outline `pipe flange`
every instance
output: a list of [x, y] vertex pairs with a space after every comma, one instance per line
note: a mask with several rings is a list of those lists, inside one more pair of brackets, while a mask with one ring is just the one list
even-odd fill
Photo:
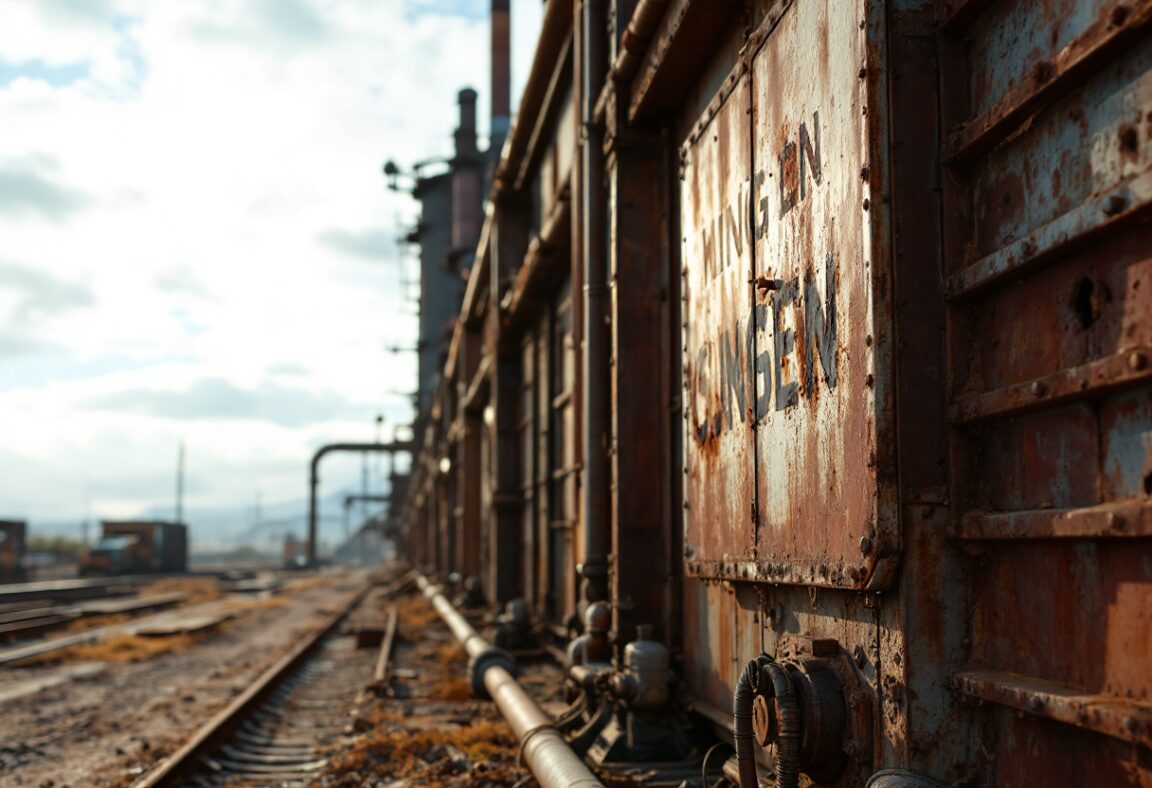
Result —
[[484, 674], [489, 667], [498, 666], [506, 670], [513, 676], [517, 675], [517, 666], [514, 658], [508, 652], [492, 646], [490, 646], [469, 660], [470, 688], [473, 697], [479, 699], [490, 699], [483, 680]]

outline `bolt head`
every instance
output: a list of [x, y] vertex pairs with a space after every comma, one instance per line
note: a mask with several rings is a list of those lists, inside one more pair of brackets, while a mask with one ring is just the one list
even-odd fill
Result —
[[1143, 371], [1147, 366], [1148, 360], [1145, 354], [1139, 351], [1134, 351], [1128, 355], [1128, 365], [1131, 371]]
[[863, 555], [867, 555], [871, 553], [873, 549], [873, 542], [871, 538], [867, 536], [862, 536], [859, 541], [859, 547], [860, 551]]

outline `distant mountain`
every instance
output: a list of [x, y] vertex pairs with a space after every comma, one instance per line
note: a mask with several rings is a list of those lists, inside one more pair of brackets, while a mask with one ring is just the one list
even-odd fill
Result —
[[[186, 506], [183, 519], [188, 523], [191, 552], [216, 552], [249, 545], [265, 552], [279, 553], [285, 537], [290, 534], [302, 540], [307, 534], [308, 500], [303, 498], [261, 504], [258, 516], [254, 506], [214, 507]], [[320, 496], [319, 542], [334, 546], [345, 541], [345, 498], [360, 491], [345, 488]], [[29, 523], [30, 534], [81, 538], [82, 524], [77, 521], [66, 522], [34, 521]], [[380, 512], [383, 503], [371, 503], [365, 511], [359, 503], [355, 503], [349, 512], [348, 527], [353, 532], [362, 524], [365, 514], [370, 517]], [[158, 506], [142, 511], [135, 519], [169, 520], [173, 517], [172, 506]], [[87, 533], [90, 542], [98, 538], [100, 529], [98, 519], [88, 524]]]

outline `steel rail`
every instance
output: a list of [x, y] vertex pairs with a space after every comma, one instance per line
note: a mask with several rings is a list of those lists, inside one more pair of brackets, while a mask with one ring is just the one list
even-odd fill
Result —
[[195, 763], [196, 759], [208, 753], [250, 712], [261, 703], [282, 678], [300, 664], [342, 621], [373, 588], [372, 583], [366, 583], [315, 630], [266, 671], [236, 699], [197, 730], [185, 745], [149, 774], [133, 784], [133, 788], [150, 788], [177, 784], [177, 779]]
[[517, 740], [525, 763], [543, 788], [603, 788], [603, 784], [569, 746], [565, 738], [553, 725], [553, 721], [521, 687], [493, 648], [489, 645], [425, 576], [417, 578], [417, 585], [467, 652], [485, 688], [510, 726]]
[[385, 630], [382, 640], [378, 658], [375, 665], [373, 676], [373, 688], [382, 689], [387, 686], [390, 667], [390, 657], [397, 629], [399, 616], [397, 606], [393, 603], [388, 609]]

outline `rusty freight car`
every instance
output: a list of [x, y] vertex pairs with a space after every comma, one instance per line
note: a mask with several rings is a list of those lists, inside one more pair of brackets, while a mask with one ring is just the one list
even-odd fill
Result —
[[[421, 419], [406, 512], [411, 560], [432, 574], [475, 576], [492, 602], [522, 598], [536, 636], [570, 644], [572, 685], [589, 697], [568, 739], [595, 765], [698, 758], [701, 729], [734, 745], [730, 779], [837, 785], [1152, 785], [1152, 27], [1150, 0], [549, 0], [530, 77], [491, 181], [488, 210], [435, 399]], [[661, 660], [654, 639], [671, 649], [674, 682], [641, 676], [640, 663]]]

